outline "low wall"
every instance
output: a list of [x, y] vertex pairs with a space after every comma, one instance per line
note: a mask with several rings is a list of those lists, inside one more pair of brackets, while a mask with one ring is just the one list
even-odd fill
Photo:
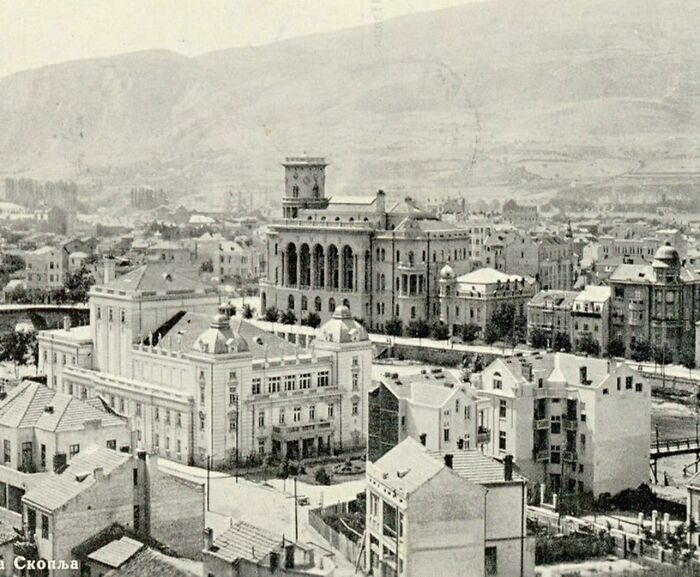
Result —
[[[308, 512], [308, 518], [310, 526], [316, 531], [330, 544], [332, 548], [340, 553], [346, 559], [354, 565], [357, 565], [362, 549], [362, 536], [360, 536], [358, 541], [354, 542], [343, 534], [336, 531], [324, 522], [323, 517], [324, 512], [341, 512], [347, 509], [347, 503], [341, 503], [330, 507], [311, 509]], [[364, 570], [364, 555], [359, 561], [359, 568]]]

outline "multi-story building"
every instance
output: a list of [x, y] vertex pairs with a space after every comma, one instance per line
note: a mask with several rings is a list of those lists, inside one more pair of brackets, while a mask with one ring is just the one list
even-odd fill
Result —
[[609, 343], [610, 321], [611, 309], [610, 305], [611, 297], [611, 288], [607, 286], [598, 286], [588, 285], [584, 290], [578, 293], [574, 300], [571, 312], [573, 329], [571, 340], [574, 350], [581, 350], [583, 341], [587, 340], [597, 343], [598, 353], [606, 353]]
[[525, 316], [527, 302], [535, 295], [536, 287], [535, 279], [514, 275], [510, 275], [491, 268], [484, 268], [457, 277], [451, 266], [447, 265], [440, 272], [440, 318], [450, 329], [452, 333], [457, 333], [462, 325], [469, 324], [478, 326], [483, 333], [493, 314], [500, 307], [510, 305], [514, 306], [517, 314]]
[[51, 290], [62, 288], [64, 285], [68, 268], [68, 260], [69, 256], [67, 250], [61, 247], [44, 246], [26, 254], [25, 284], [26, 288], [31, 289]]
[[638, 235], [621, 237], [605, 235], [599, 237], [594, 250], [590, 255], [594, 261], [603, 264], [638, 264], [651, 263], [655, 258], [656, 251], [668, 243], [677, 249], [682, 259], [688, 255], [688, 243], [683, 234], [678, 229], [660, 229], [649, 235], [642, 236]]
[[[372, 346], [363, 327], [341, 305], [321, 328], [311, 350], [306, 351], [243, 320], [216, 314], [220, 297], [210, 288], [179, 269], [150, 263], [108, 283], [90, 289], [91, 345], [77, 328], [39, 335], [39, 370], [48, 374], [50, 384], [65, 392], [88, 399], [99, 395], [117, 412], [128, 417], [139, 447], [185, 463], [227, 462], [252, 453], [303, 457], [364, 444], [367, 420], [365, 397], [371, 381]], [[82, 347], [92, 352], [79, 354]]]
[[672, 352], [680, 350], [684, 333], [694, 329], [694, 324], [700, 320], [700, 275], [682, 264], [678, 251], [669, 245], [664, 245], [657, 250], [651, 264], [620, 264], [607, 280], [612, 292], [610, 340], [618, 338], [623, 341], [628, 355], [635, 347], [637, 342], [648, 342], [655, 346], [664, 347]]
[[561, 238], [557, 236], [548, 235], [538, 237], [536, 241], [538, 254], [537, 263], [537, 272], [536, 277], [541, 287], [547, 289], [572, 290], [574, 283], [574, 272], [575, 260], [572, 243], [570, 237]]
[[478, 424], [489, 431], [490, 438], [483, 448], [488, 455], [499, 456], [512, 454], [521, 472], [530, 479], [548, 484], [556, 492], [591, 492], [596, 496], [605, 493], [615, 494], [625, 489], [637, 487], [649, 479], [650, 417], [650, 386], [626, 363], [562, 353], [550, 353], [494, 360], [476, 379], [480, 397], [485, 400], [478, 405]]
[[528, 340], [532, 342], [533, 332], [540, 331], [546, 335], [547, 347], [553, 347], [558, 334], [566, 335], [571, 342], [573, 332], [572, 311], [575, 300], [579, 293], [574, 291], [548, 290], [543, 290], [534, 295], [527, 305]]
[[455, 576], [530, 576], [534, 574], [534, 550], [532, 540], [526, 536], [526, 480], [513, 474], [512, 457], [501, 463], [475, 450], [462, 450], [455, 453], [432, 453], [413, 438], [407, 438], [375, 462], [367, 465], [367, 482], [366, 545], [367, 565], [375, 575], [395, 575], [422, 576], [430, 574]]
[[539, 219], [538, 209], [536, 205], [528, 205], [520, 204], [513, 200], [506, 201], [502, 208], [502, 213], [505, 220], [511, 223], [515, 226], [527, 230], [532, 229], [538, 225]]
[[260, 260], [258, 250], [252, 246], [247, 246], [235, 241], [227, 241], [223, 240], [217, 244], [211, 255], [213, 266], [214, 274], [223, 279], [229, 279], [237, 277], [244, 279], [250, 279], [257, 278], [260, 273]]
[[50, 574], [55, 577], [80, 575], [79, 560], [76, 556], [76, 547], [115, 524], [127, 529], [144, 539], [151, 539], [168, 547], [180, 555], [191, 558], [200, 558], [204, 525], [204, 486], [186, 481], [163, 472], [159, 469], [156, 457], [140, 453], [138, 457], [97, 446], [92, 446], [80, 452], [63, 472], [50, 476], [26, 493], [22, 499], [24, 528], [33, 537], [39, 559], [63, 561], [69, 568], [52, 570]]
[[374, 389], [369, 392], [368, 401], [369, 424], [368, 431], [368, 460], [375, 461], [408, 437], [419, 439], [431, 451], [455, 451], [459, 449], [476, 447], [479, 438], [476, 420], [476, 392], [466, 383], [455, 377], [451, 372], [440, 369], [433, 369], [419, 374], [401, 375], [389, 372], [382, 376]]
[[397, 316], [406, 324], [414, 319], [436, 320], [439, 316], [438, 283], [440, 270], [448, 261], [458, 274], [470, 271], [469, 236], [467, 229], [443, 222], [409, 197], [386, 207], [386, 195], [380, 190], [376, 196], [325, 196], [324, 159], [289, 159], [285, 164], [285, 196], [283, 200], [284, 219], [270, 226], [265, 260], [267, 277], [261, 281], [261, 310], [273, 306], [281, 310], [292, 310], [300, 321], [312, 312], [328, 320], [336, 306], [343, 305], [373, 330], [382, 330], [389, 320]]
[[189, 266], [192, 261], [192, 256], [189, 248], [180, 242], [172, 241], [160, 241], [149, 247], [147, 251], [147, 258], [149, 261], [172, 264], [179, 266]]

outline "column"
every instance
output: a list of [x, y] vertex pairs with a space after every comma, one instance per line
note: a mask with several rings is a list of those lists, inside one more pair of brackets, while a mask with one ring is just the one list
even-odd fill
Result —
[[299, 289], [301, 286], [301, 247], [299, 247], [297, 251], [297, 257], [296, 278], [296, 285]]
[[[358, 281], [359, 275], [358, 258], [357, 253], [353, 254], [354, 261], [354, 265], [353, 270], [354, 274], [353, 289], [357, 293], [359, 288]], [[364, 281], [363, 279], [363, 283], [364, 285]]]
[[310, 275], [310, 284], [311, 288], [315, 288], [316, 282], [316, 269], [315, 271], [316, 266], [315, 253], [314, 248], [310, 247], [309, 257]]
[[287, 271], [285, 254], [283, 251], [281, 254], [282, 265], [281, 270], [282, 268], [282, 277], [280, 285], [283, 286], [287, 286]]
[[330, 251], [327, 247], [324, 253], [325, 268], [324, 269], [324, 287], [327, 291], [331, 288], [330, 265]]

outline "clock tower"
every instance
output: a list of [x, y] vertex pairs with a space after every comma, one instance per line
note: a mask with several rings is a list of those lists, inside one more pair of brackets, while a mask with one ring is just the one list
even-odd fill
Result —
[[283, 218], [297, 218], [300, 209], [323, 209], [327, 207], [328, 200], [325, 196], [325, 169], [327, 165], [323, 157], [287, 157], [283, 165], [285, 169], [285, 195], [283, 199]]

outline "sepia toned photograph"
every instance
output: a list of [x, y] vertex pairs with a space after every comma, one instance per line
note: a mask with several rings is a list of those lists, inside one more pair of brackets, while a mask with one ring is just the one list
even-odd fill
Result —
[[700, 577], [700, 2], [690, 0], [0, 0], [0, 577]]

